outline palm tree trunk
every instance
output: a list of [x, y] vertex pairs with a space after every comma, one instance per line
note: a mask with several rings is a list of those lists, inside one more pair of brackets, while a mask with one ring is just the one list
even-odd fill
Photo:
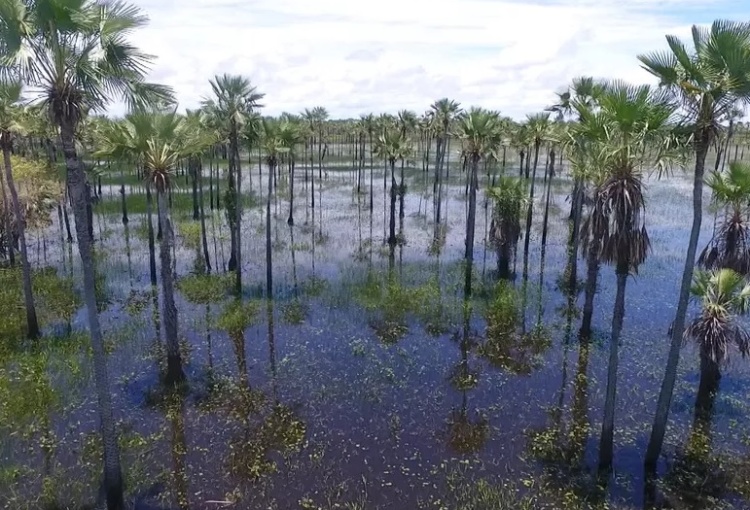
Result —
[[236, 262], [236, 272], [235, 289], [238, 296], [241, 296], [242, 290], [242, 264], [241, 249], [242, 245], [241, 224], [243, 204], [241, 189], [242, 181], [241, 163], [239, 155], [239, 148], [237, 131], [237, 127], [232, 120], [232, 128], [231, 145], [232, 157], [236, 174], [235, 207], [235, 220]]
[[174, 286], [172, 266], [172, 228], [168, 218], [168, 212], [166, 200], [166, 192], [160, 189], [157, 193], [157, 204], [159, 221], [162, 227], [162, 238], [160, 244], [161, 281], [162, 285], [164, 328], [166, 338], [167, 360], [167, 371], [165, 379], [166, 384], [171, 385], [177, 384], [184, 380], [178, 335], [178, 320], [177, 311], [174, 299]]
[[570, 223], [570, 229], [568, 247], [568, 257], [567, 272], [568, 280], [567, 284], [569, 293], [575, 293], [578, 285], [577, 269], [578, 263], [578, 247], [580, 240], [580, 223], [582, 211], [583, 199], [583, 188], [577, 177], [576, 179], [572, 199], [572, 203]]
[[[15, 266], [15, 254], [13, 222], [12, 223], [11, 212], [5, 187], [5, 180], [0, 174], [0, 187], [2, 191], [3, 207], [4, 225], [8, 251], [8, 259], [11, 267]], [[69, 228], [67, 232], [70, 232]]]
[[203, 180], [202, 163], [200, 157], [198, 157], [196, 163], [196, 172], [198, 181], [199, 203], [199, 207], [201, 230], [202, 245], [205, 265], [208, 274], [210, 274], [212, 268], [211, 266], [207, 238], [205, 216], [204, 196], [203, 187]]
[[121, 196], [122, 216], [122, 221], [123, 225], [127, 225], [129, 220], [128, 218], [126, 197], [125, 184], [123, 165], [120, 162], [120, 177], [121, 181], [120, 192]]
[[[293, 226], [294, 224], [293, 212], [294, 208], [294, 176], [295, 166], [293, 158], [292, 159], [290, 155], [291, 162], [290, 160], [290, 199], [289, 214], [287, 222], [288, 226]], [[358, 194], [359, 196], [359, 189]]]
[[369, 203], [370, 212], [371, 217], [373, 213], [374, 201], [374, 160], [373, 155], [374, 151], [373, 144], [372, 133], [369, 134], [370, 156], [370, 205]]
[[[273, 177], [276, 165], [274, 161], [273, 163], [269, 164], [267, 197], [266, 210], [266, 282], [268, 299], [272, 298], [273, 278], [272, 258], [271, 227], [271, 204]], [[313, 229], [313, 238], [314, 236], [314, 227]]]
[[614, 418], [616, 402], [616, 391], [619, 356], [619, 345], [625, 310], [625, 292], [629, 270], [628, 263], [617, 265], [617, 289], [613, 312], [608, 371], [605, 402], [604, 416], [600, 441], [599, 464], [599, 471], [605, 471], [611, 468], [613, 456], [613, 444]]
[[156, 264], [155, 251], [154, 230], [153, 226], [152, 211], [153, 206], [152, 201], [152, 194], [150, 188], [150, 184], [146, 184], [146, 191], [147, 220], [148, 238], [149, 258], [150, 278], [151, 286], [156, 286], [157, 284]]
[[199, 166], [195, 164], [191, 164], [189, 163], [192, 188], [193, 216], [192, 216], [194, 221], [200, 219], [200, 209], [198, 197], [198, 176]]
[[[10, 154], [8, 143], [3, 143], [3, 155], [5, 175], [11, 197], [19, 239], [19, 243], [22, 267], [22, 272], [24, 300], [27, 324], [27, 336], [31, 339], [36, 339], [40, 334], [32, 288], [31, 269], [28, 258], [25, 233], [26, 222], [21, 210], [20, 202], [13, 178]], [[2, 136], [8, 136], [6, 133]]]
[[76, 154], [74, 136], [75, 126], [69, 119], [63, 119], [60, 123], [61, 144], [66, 162], [68, 186], [72, 200], [78, 244], [82, 264], [84, 300], [88, 318], [92, 347], [94, 376], [100, 419], [100, 428], [102, 436], [104, 471], [103, 487], [106, 498], [108, 510], [120, 510], [124, 509], [123, 492], [123, 485], [120, 462], [119, 448], [113, 415], [106, 356], [97, 308], [95, 285], [95, 273], [92, 244], [88, 231], [86, 208], [87, 200], [85, 174]]
[[[579, 333], [580, 338], [590, 339], [591, 335], [591, 326], [593, 314], [594, 300], [597, 288], [597, 284], [600, 262], [597, 254], [598, 250], [596, 246], [589, 246], [587, 257], [587, 279], [585, 287], [585, 297], [583, 310], [582, 323]], [[598, 241], [595, 240], [591, 243]]]
[[396, 188], [397, 184], [395, 177], [395, 159], [390, 161], [391, 184], [390, 201], [389, 233], [388, 243], [391, 248], [394, 248], [397, 242], [395, 231], [395, 208], [397, 192]]
[[702, 205], [703, 183], [706, 157], [710, 143], [711, 132], [710, 128], [705, 128], [699, 133], [698, 142], [696, 146], [696, 161], [694, 177], [693, 198], [693, 223], [684, 267], [676, 316], [672, 328], [671, 342], [664, 377], [660, 391], [655, 418], [646, 454], [645, 463], [647, 471], [655, 472], [656, 464], [662, 448], [676, 377], [689, 299], [698, 240], [699, 240], [702, 218]]
[[472, 274], [474, 251], [475, 225], [476, 217], [476, 196], [478, 183], [479, 154], [472, 155], [469, 197], [469, 209], [467, 219], [466, 235], [465, 258], [465, 294], [467, 297], [471, 296], [472, 286]]

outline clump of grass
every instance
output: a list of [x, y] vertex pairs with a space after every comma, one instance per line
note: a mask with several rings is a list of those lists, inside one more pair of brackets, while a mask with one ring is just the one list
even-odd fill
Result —
[[194, 274], [181, 278], [178, 282], [178, 288], [185, 298], [190, 302], [196, 304], [209, 304], [221, 301], [225, 298], [231, 286], [231, 275], [223, 274]]
[[306, 319], [308, 311], [308, 308], [306, 304], [298, 300], [295, 300], [282, 307], [282, 318], [285, 323], [292, 325], [301, 325]]
[[217, 327], [228, 332], [231, 336], [241, 334], [250, 326], [255, 323], [258, 315], [259, 305], [256, 301], [251, 301], [243, 302], [238, 300], [234, 300], [225, 307], [217, 319]]
[[195, 250], [199, 249], [201, 241], [201, 227], [199, 222], [191, 220], [177, 223], [177, 228], [178, 234], [186, 248]]

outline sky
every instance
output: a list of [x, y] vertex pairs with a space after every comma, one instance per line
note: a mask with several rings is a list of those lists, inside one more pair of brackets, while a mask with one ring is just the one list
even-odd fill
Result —
[[584, 75], [623, 79], [633, 83], [653, 82], [653, 78], [639, 67], [636, 55], [666, 48], [665, 33], [689, 38], [691, 24], [708, 24], [716, 18], [750, 20], [750, 3], [745, 0], [540, 0], [533, 2], [494, 0], [134, 0], [151, 19], [148, 26], [133, 33], [132, 42], [156, 58], [148, 79], [173, 87], [181, 108], [196, 108], [210, 93], [209, 79], [224, 73], [245, 75], [265, 96], [263, 114], [296, 113], [315, 106], [325, 106], [333, 118], [355, 118], [367, 113], [394, 113], [405, 108], [421, 113], [440, 97], [458, 100], [463, 106], [483, 106], [519, 120], [555, 102], [555, 92], [563, 90], [574, 77]]

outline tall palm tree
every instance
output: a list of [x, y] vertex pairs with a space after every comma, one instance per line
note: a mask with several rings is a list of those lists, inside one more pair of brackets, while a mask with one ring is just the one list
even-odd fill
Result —
[[410, 154], [411, 146], [411, 142], [404, 136], [400, 130], [388, 129], [379, 137], [376, 147], [376, 152], [380, 158], [387, 161], [390, 167], [391, 183], [390, 203], [389, 234], [387, 241], [390, 248], [391, 257], [389, 259], [390, 265], [393, 265], [393, 256], [395, 247], [398, 241], [396, 236], [395, 225], [395, 206], [397, 194], [397, 184], [395, 176], [395, 169], [396, 161], [405, 159]]
[[[576, 293], [578, 285], [577, 271], [578, 255], [578, 249], [580, 240], [584, 191], [586, 172], [580, 170], [585, 169], [585, 165], [577, 164], [571, 161], [572, 176], [574, 185], [571, 195], [571, 208], [569, 217], [570, 225], [570, 232], [568, 242], [568, 261], [566, 269], [567, 280], [566, 285], [568, 292]], [[576, 107], [583, 107], [587, 109], [595, 109], [604, 88], [602, 82], [586, 76], [573, 79], [571, 84], [566, 91], [558, 94], [558, 102], [546, 110], [556, 113], [558, 120], [569, 120], [576, 117]]]
[[201, 228], [201, 240], [204, 263], [207, 273], [211, 273], [211, 266], [207, 238], [204, 204], [202, 156], [217, 142], [217, 133], [210, 129], [206, 129], [202, 119], [202, 113], [198, 110], [187, 110], [182, 132], [185, 139], [183, 143], [183, 155], [188, 157], [189, 164], [192, 169], [193, 178], [197, 181], [196, 185], [198, 192], [199, 216]]
[[204, 100], [203, 105], [215, 118], [229, 144], [229, 174], [228, 187], [233, 200], [228, 204], [227, 211], [231, 235], [231, 254], [228, 267], [236, 272], [235, 288], [236, 294], [241, 295], [242, 280], [241, 237], [242, 197], [241, 187], [242, 183], [241, 160], [239, 155], [240, 139], [244, 127], [255, 110], [262, 107], [260, 102], [266, 94], [258, 92], [256, 87], [251, 85], [250, 80], [242, 76], [225, 74], [221, 76], [216, 76], [210, 83], [214, 97]]
[[279, 128], [278, 135], [281, 148], [284, 150], [284, 157], [289, 169], [289, 189], [290, 198], [289, 213], [287, 223], [290, 227], [294, 225], [293, 211], [294, 209], [294, 182], [296, 161], [297, 153], [295, 149], [303, 140], [303, 136], [300, 127], [294, 119], [282, 122]]
[[476, 212], [476, 196], [478, 185], [478, 170], [480, 161], [493, 155], [502, 142], [502, 134], [499, 128], [499, 118], [497, 114], [480, 108], [473, 108], [461, 116], [458, 131], [458, 136], [462, 144], [462, 155], [470, 172], [469, 183], [469, 209], [467, 217], [465, 256], [465, 287], [467, 296], [471, 296], [471, 281], [473, 265]]
[[645, 202], [641, 172], [653, 168], [662, 168], [672, 162], [672, 134], [670, 122], [674, 109], [665, 95], [646, 86], [631, 86], [618, 82], [608, 84], [599, 101], [599, 108], [596, 112], [584, 106], [578, 106], [580, 122], [576, 136], [587, 140], [585, 149], [598, 154], [599, 176], [594, 195], [594, 202], [588, 226], [593, 243], [588, 249], [595, 250], [596, 259], [615, 266], [617, 290], [613, 313], [605, 409], [600, 446], [600, 469], [610, 469], [612, 461], [615, 405], [620, 336], [624, 320], [626, 283], [629, 275], [637, 272], [638, 268], [646, 259], [650, 244], [645, 225]]
[[450, 163], [449, 158], [450, 133], [449, 132], [451, 124], [454, 120], [462, 111], [459, 102], [446, 98], [442, 98], [431, 105], [431, 109], [433, 113], [433, 120], [436, 137], [436, 145], [435, 180], [433, 188], [433, 193], [435, 201], [435, 209], [436, 237], [437, 239], [438, 230], [442, 220], [441, 208], [442, 196], [442, 170], [444, 165], [448, 168]]
[[[160, 136], [149, 139], [147, 151], [144, 155], [145, 168], [149, 185], [154, 186], [157, 194], [157, 211], [162, 233], [160, 244], [161, 282], [162, 286], [164, 329], [166, 338], [167, 356], [167, 371], [165, 377], [165, 383], [173, 385], [177, 384], [184, 380], [178, 336], [178, 317], [174, 297], [174, 273], [172, 265], [173, 232], [170, 220], [167, 199], [167, 194], [171, 186], [172, 174], [181, 154], [179, 148], [170, 142], [178, 134], [173, 132], [169, 138]], [[162, 120], [167, 131], [180, 129], [180, 122], [173, 114]], [[165, 132], [160, 130], [160, 135]]]
[[150, 58], [128, 42], [127, 37], [131, 31], [145, 24], [147, 20], [136, 7], [125, 2], [109, 3], [89, 0], [65, 4], [65, 8], [51, 1], [3, 0], [0, 4], [0, 46], [3, 50], [0, 59], [0, 75], [17, 76], [22, 81], [40, 92], [40, 98], [58, 127], [67, 170], [67, 181], [73, 208], [84, 282], [83, 288], [93, 350], [94, 367], [104, 452], [104, 490], [109, 510], [123, 508], [122, 480], [115, 424], [113, 417], [106, 359], [96, 303], [94, 263], [89, 228], [85, 173], [76, 151], [75, 132], [84, 111], [101, 109], [116, 95], [132, 106], [171, 98], [171, 92], [165, 87], [144, 82]]
[[373, 210], [374, 178], [374, 145], [373, 136], [376, 130], [376, 124], [374, 115], [371, 113], [361, 117], [362, 125], [368, 136], [368, 142], [370, 150], [370, 203], [369, 201], [370, 214], [372, 215]]
[[271, 231], [271, 204], [273, 192], [273, 176], [277, 167], [285, 156], [291, 153], [293, 145], [297, 140], [298, 133], [295, 128], [288, 123], [270, 119], [262, 119], [262, 144], [268, 170], [268, 182], [266, 206], [266, 276], [267, 296], [271, 299], [273, 292], [273, 277]]
[[693, 198], [693, 223], [685, 261], [676, 315], [672, 328], [670, 348], [654, 421], [645, 460], [646, 467], [653, 473], [662, 447], [677, 371], [690, 291], [693, 270], [702, 220], [702, 198], [705, 163], [707, 154], [718, 128], [718, 121], [739, 102], [746, 103], [750, 100], [750, 24], [718, 20], [708, 28], [692, 26], [692, 45], [690, 49], [675, 36], [666, 36], [669, 50], [638, 56], [643, 68], [658, 78], [661, 85], [679, 102], [687, 117], [688, 126], [692, 132], [695, 155]]
[[724, 216], [722, 222], [707, 245], [701, 253], [698, 259], [698, 265], [706, 269], [729, 268], [743, 275], [750, 275], [750, 227], [747, 222], [750, 221], [750, 208], [748, 204], [750, 197], [750, 164], [734, 161], [729, 164], [729, 169], [726, 173], [714, 172], [706, 180], [706, 184], [711, 188], [715, 205], [724, 209]]
[[[27, 328], [27, 336], [31, 339], [37, 338], [40, 333], [32, 287], [31, 268], [28, 257], [26, 241], [26, 220], [25, 215], [22, 211], [17, 189], [14, 181], [12, 168], [11, 157], [14, 136], [21, 128], [21, 113], [19, 105], [21, 98], [22, 86], [19, 81], [0, 81], [0, 146], [3, 156], [5, 178], [12, 201], [15, 231], [7, 229], [8, 245], [14, 244], [13, 232], [17, 232], [21, 258], [24, 300]], [[6, 227], [12, 225], [6, 210]]]

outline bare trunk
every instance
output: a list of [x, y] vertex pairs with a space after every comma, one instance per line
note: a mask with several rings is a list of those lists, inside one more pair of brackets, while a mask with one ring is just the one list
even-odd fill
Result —
[[76, 155], [74, 137], [75, 125], [67, 119], [60, 121], [60, 136], [67, 169], [68, 185], [73, 207], [79, 251], [81, 257], [83, 278], [83, 291], [88, 320], [92, 346], [94, 375], [100, 419], [100, 426], [102, 437], [104, 468], [103, 488], [106, 498], [108, 510], [120, 510], [124, 508], [122, 479], [118, 441], [113, 416], [106, 355], [98, 315], [95, 288], [95, 271], [92, 244], [88, 231], [88, 218], [86, 213], [87, 201], [85, 174]]
[[696, 149], [696, 161], [694, 177], [693, 200], [693, 223], [685, 261], [676, 316], [672, 328], [671, 342], [664, 377], [661, 388], [654, 422], [646, 454], [645, 463], [647, 471], [655, 472], [656, 464], [662, 448], [676, 377], [689, 299], [698, 240], [699, 240], [702, 218], [702, 203], [703, 183], [706, 157], [710, 143], [711, 135], [710, 128], [705, 128], [699, 133]]
[[161, 278], [163, 301], [163, 316], [167, 355], [167, 370], [165, 382], [171, 385], [177, 384], [184, 380], [178, 335], [178, 320], [177, 311], [174, 299], [174, 286], [172, 264], [172, 244], [173, 240], [172, 229], [168, 216], [168, 212], [165, 191], [159, 190], [157, 194], [158, 217], [163, 233], [160, 245]]
[[[31, 339], [35, 339], [39, 337], [40, 332], [36, 312], [32, 286], [31, 273], [31, 269], [28, 256], [25, 233], [26, 223], [24, 215], [22, 214], [20, 202], [12, 173], [9, 142], [3, 143], [3, 155], [5, 175], [12, 202], [19, 240], [19, 245], [21, 257], [24, 300], [27, 324], [27, 336]], [[7, 133], [2, 133], [3, 138], [9, 136]]]
[[616, 392], [619, 355], [619, 345], [625, 310], [625, 293], [628, 274], [628, 263], [621, 264], [617, 269], [617, 289], [613, 312], [611, 337], [610, 342], [608, 372], [605, 401], [604, 416], [600, 441], [599, 464], [599, 471], [605, 471], [611, 469], [613, 456], [613, 444], [614, 418], [616, 403]]
[[[8, 259], [11, 267], [15, 266], [15, 249], [13, 223], [12, 224], [11, 212], [5, 186], [5, 179], [0, 176], [0, 188], [2, 191], [3, 205], [4, 225], [8, 251]], [[70, 232], [69, 227], [67, 232]]]
[[152, 195], [149, 183], [146, 187], [147, 222], [148, 236], [149, 260], [150, 276], [151, 286], [156, 286], [157, 284], [156, 262], [155, 253], [155, 247], [154, 232], [152, 214], [153, 203], [152, 202]]
[[478, 183], [478, 177], [479, 155], [472, 155], [470, 174], [469, 199], [469, 209], [467, 219], [466, 235], [465, 258], [465, 294], [467, 297], [471, 296], [472, 288], [472, 273], [474, 253], [475, 224], [476, 218], [476, 198]]
[[202, 245], [203, 249], [204, 260], [207, 272], [210, 273], [212, 268], [211, 266], [208, 246], [206, 228], [204, 198], [202, 164], [200, 158], [198, 158], [196, 164], [197, 168], [196, 170], [198, 182], [199, 204], [199, 209], [201, 228]]
[[[273, 176], [275, 169], [275, 163], [269, 164], [267, 197], [266, 210], [266, 277], [267, 295], [270, 300], [272, 298], [273, 278], [272, 255], [271, 228], [271, 205]], [[314, 237], [314, 227], [312, 236]]]

